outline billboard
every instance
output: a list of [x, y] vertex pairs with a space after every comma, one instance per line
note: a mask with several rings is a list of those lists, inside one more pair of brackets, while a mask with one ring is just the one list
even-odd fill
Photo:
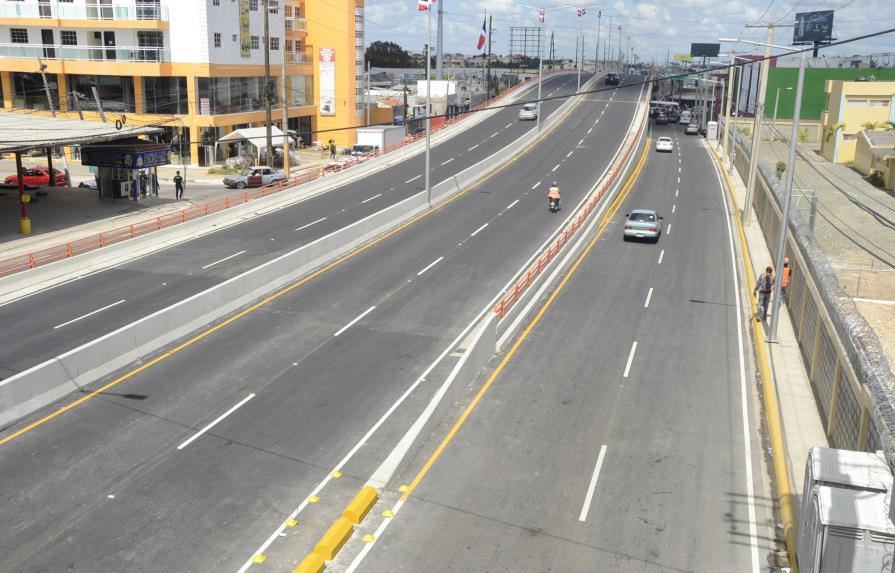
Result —
[[691, 62], [693, 61], [693, 57], [691, 55], [687, 54], [675, 54], [674, 59], [674, 61], [679, 62]]
[[716, 43], [692, 43], [691, 46], [690, 55], [697, 57], [717, 57], [720, 51], [720, 44]]
[[801, 44], [828, 43], [832, 41], [832, 35], [834, 11], [830, 10], [797, 13], [792, 44]]
[[249, 0], [240, 0], [239, 5], [240, 53], [241, 57], [246, 58], [251, 57], [251, 39], [249, 5]]
[[332, 116], [336, 115], [335, 104], [335, 51], [331, 48], [320, 48], [318, 57], [319, 64], [319, 88], [320, 92], [319, 101], [319, 115], [324, 116]]

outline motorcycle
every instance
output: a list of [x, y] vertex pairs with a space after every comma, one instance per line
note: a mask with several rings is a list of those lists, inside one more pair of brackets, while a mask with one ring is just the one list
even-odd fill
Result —
[[556, 213], [560, 208], [560, 201], [557, 199], [550, 199], [549, 202], [549, 211], [552, 213]]

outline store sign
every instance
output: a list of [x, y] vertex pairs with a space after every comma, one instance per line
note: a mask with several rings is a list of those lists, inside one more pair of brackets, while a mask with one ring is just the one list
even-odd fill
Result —
[[691, 55], [687, 54], [675, 54], [674, 59], [674, 61], [679, 62], [691, 62], [693, 61], [693, 57]]
[[210, 98], [200, 98], [200, 115], [211, 115]]
[[130, 169], [139, 169], [170, 164], [169, 149], [165, 148], [141, 151], [111, 147], [81, 147], [81, 161], [82, 165], [101, 167], [110, 167]]
[[323, 116], [332, 116], [336, 115], [335, 104], [335, 54], [333, 49], [329, 48], [321, 48], [319, 51], [319, 87], [320, 91], [319, 102], [319, 114]]
[[239, 0], [239, 19], [240, 41], [240, 52], [242, 57], [247, 58], [251, 57], [252, 52], [251, 47], [250, 13], [249, 8], [249, 0]]

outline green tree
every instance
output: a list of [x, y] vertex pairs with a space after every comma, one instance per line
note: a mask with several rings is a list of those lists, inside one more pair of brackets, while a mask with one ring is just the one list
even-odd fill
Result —
[[414, 60], [410, 54], [399, 45], [393, 42], [374, 41], [367, 48], [365, 54], [365, 61], [373, 67], [398, 68], [415, 67]]

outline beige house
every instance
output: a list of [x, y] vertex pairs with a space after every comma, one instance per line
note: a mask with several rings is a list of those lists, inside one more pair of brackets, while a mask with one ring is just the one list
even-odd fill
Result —
[[883, 177], [887, 189], [892, 189], [892, 158], [895, 158], [895, 131], [871, 131], [865, 130], [860, 132], [857, 137], [854, 160], [854, 167], [864, 174], [868, 176], [875, 172], [879, 172]]
[[829, 80], [825, 85], [827, 100], [826, 110], [822, 113], [821, 118], [824, 128], [821, 144], [821, 153], [827, 160], [837, 163], [849, 163], [855, 161], [855, 154], [859, 132], [869, 123], [877, 124], [895, 120], [895, 82], [855, 81]]

